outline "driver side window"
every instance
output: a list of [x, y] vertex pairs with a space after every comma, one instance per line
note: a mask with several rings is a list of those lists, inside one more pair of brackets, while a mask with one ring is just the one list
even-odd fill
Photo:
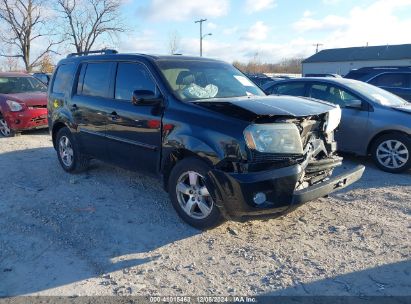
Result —
[[361, 99], [344, 89], [340, 87], [334, 85], [322, 83], [312, 85], [309, 91], [309, 96], [317, 99], [322, 100], [338, 105], [342, 108], [346, 107], [355, 108], [362, 108], [362, 103]]
[[362, 101], [357, 97], [342, 88], [334, 86], [330, 86], [329, 89], [329, 95], [330, 97], [328, 101], [338, 105], [342, 108], [347, 107], [357, 108], [361, 108], [362, 104]]

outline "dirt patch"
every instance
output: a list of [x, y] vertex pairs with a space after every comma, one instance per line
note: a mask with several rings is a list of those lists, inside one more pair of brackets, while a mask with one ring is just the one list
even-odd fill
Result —
[[159, 180], [138, 173], [125, 171], [100, 162], [94, 162], [89, 171], [78, 175], [69, 175], [60, 168], [49, 135], [43, 131], [35, 131], [12, 139], [0, 138], [0, 292], [0, 296], [35, 294], [50, 295], [263, 295], [411, 295], [410, 229], [411, 209], [411, 172], [400, 175], [391, 175], [378, 170], [366, 160], [347, 157], [343, 165], [348, 168], [364, 161], [367, 167], [363, 179], [349, 188], [323, 199], [308, 203], [292, 213], [277, 219], [242, 223], [228, 222], [211, 231], [200, 232], [183, 223], [175, 213]]

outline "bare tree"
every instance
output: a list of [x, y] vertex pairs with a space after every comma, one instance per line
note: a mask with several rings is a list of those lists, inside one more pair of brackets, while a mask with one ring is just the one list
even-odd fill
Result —
[[[8, 71], [10, 72], [19, 70], [18, 69], [18, 58], [9, 56], [8, 56], [4, 58], [4, 60], [0, 63], [2, 66], [4, 71]], [[8, 47], [6, 51], [7, 54], [11, 54], [12, 52], [11, 47]]]
[[5, 67], [6, 71], [10, 71], [10, 72], [19, 70], [18, 69], [18, 65], [17, 58], [15, 57], [7, 57], [5, 63]]
[[181, 48], [180, 44], [181, 40], [180, 35], [178, 31], [173, 31], [169, 33], [168, 47], [170, 54], [176, 54]]
[[70, 43], [74, 46], [77, 52], [81, 52], [90, 51], [94, 44], [99, 40], [113, 39], [113, 35], [126, 31], [124, 27], [121, 23], [120, 10], [123, 0], [57, 0], [58, 5], [58, 9], [62, 14], [66, 21], [63, 25], [63, 34], [66, 38], [70, 39]]
[[[41, 14], [41, 10], [44, 9], [45, 0], [0, 0], [0, 23], [2, 27], [0, 34], [0, 38], [3, 44], [12, 49], [13, 53], [4, 54], [0, 52], [0, 56], [11, 58], [22, 58], [26, 69], [29, 73], [33, 68], [39, 64], [39, 60], [46, 54], [50, 52], [54, 52], [51, 48], [60, 43], [49, 39], [53, 36], [47, 29], [46, 22], [48, 18], [47, 15]], [[34, 40], [43, 39], [42, 42], [47, 41], [42, 50], [34, 60], [31, 60], [32, 44]]]
[[248, 63], [243, 63], [238, 61], [234, 61], [233, 65], [240, 70], [246, 73], [284, 73], [301, 74], [302, 61], [305, 59], [301, 57], [297, 57], [283, 58], [280, 62], [276, 63], [263, 63], [259, 60], [258, 56], [254, 56]]

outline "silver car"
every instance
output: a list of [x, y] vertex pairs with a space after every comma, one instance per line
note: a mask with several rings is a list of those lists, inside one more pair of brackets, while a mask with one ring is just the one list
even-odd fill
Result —
[[386, 172], [397, 173], [402, 172], [411, 168], [411, 103], [389, 92], [369, 84], [349, 79], [325, 78], [300, 78], [281, 81], [274, 84], [265, 90], [267, 94], [302, 96], [323, 100], [338, 105], [342, 108], [342, 117], [339, 129], [335, 134], [338, 145], [338, 150], [363, 155], [371, 155], [377, 166]]

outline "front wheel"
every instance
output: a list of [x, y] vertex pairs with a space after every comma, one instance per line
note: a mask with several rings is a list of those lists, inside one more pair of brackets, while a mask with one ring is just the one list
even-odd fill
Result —
[[205, 178], [209, 169], [206, 163], [195, 158], [189, 158], [179, 161], [171, 172], [169, 182], [169, 193], [173, 206], [181, 218], [186, 222], [192, 226], [199, 229], [208, 229], [218, 225], [224, 220], [218, 208], [215, 204], [205, 184]]
[[58, 159], [63, 169], [68, 172], [74, 173], [78, 173], [85, 170], [88, 166], [89, 161], [87, 157], [81, 153], [81, 151], [78, 145], [70, 131], [66, 126], [58, 131], [56, 137], [56, 141], [57, 153]]
[[2, 136], [7, 137], [13, 137], [17, 135], [17, 133], [9, 127], [9, 126], [6, 120], [0, 115], [0, 132]]
[[407, 136], [403, 134], [397, 134], [393, 133], [384, 135], [377, 139], [372, 148], [372, 156], [374, 161], [378, 167], [384, 171], [392, 173], [399, 173], [403, 172], [407, 170], [411, 167], [411, 139]]

